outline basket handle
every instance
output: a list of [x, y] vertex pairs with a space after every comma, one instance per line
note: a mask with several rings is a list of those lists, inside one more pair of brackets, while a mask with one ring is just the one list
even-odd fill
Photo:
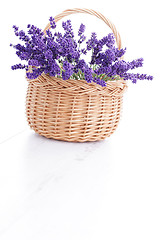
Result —
[[[117, 42], [118, 49], [121, 49], [122, 45], [121, 44], [121, 38], [119, 33], [116, 29], [115, 25], [108, 19], [103, 16], [105, 15], [102, 15], [102, 14], [91, 9], [87, 9], [83, 8], [84, 9], [77, 8], [73, 8], [75, 9], [70, 9], [66, 10], [59, 14], [55, 16], [55, 22], [57, 22], [63, 18], [63, 17], [76, 13], [85, 13], [96, 16], [98, 18], [105, 22], [111, 29], [116, 39], [116, 44]], [[49, 23], [44, 30], [44, 33], [46, 33], [46, 30], [50, 29], [50, 23]]]

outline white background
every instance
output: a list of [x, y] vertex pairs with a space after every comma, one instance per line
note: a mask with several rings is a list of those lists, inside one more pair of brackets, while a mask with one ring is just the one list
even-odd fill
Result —
[[[160, 134], [160, 99], [159, 95], [160, 83], [160, 73], [159, 26], [160, 22], [158, 0], [146, 1], [142, 0], [128, 1], [123, 0], [119, 1], [65, 1], [22, 1], [14, 0], [1, 3], [1, 40], [0, 49], [1, 53], [0, 114], [0, 230], [0, 240], [22, 239], [27, 240], [91, 240], [115, 240], [119, 239], [128, 240], [160, 240], [160, 144], [159, 138]], [[14, 50], [9, 47], [9, 43], [17, 43], [18, 39], [15, 38], [12, 28], [13, 24], [18, 25], [23, 30], [29, 22], [43, 29], [46, 25], [50, 16], [54, 16], [66, 9], [75, 7], [82, 8], [91, 8], [102, 13], [114, 23], [121, 35], [123, 47], [127, 47], [126, 60], [132, 60], [140, 57], [144, 57], [144, 68], [137, 71], [155, 76], [153, 82], [143, 81], [136, 84], [128, 83], [128, 89], [124, 97], [122, 118], [117, 130], [110, 138], [100, 142], [90, 143], [70, 143], [46, 139], [34, 133], [27, 125], [25, 114], [25, 101], [27, 86], [24, 71], [11, 71], [10, 66], [19, 62]], [[78, 14], [71, 17], [75, 31], [79, 26], [81, 22], [85, 23], [89, 33], [96, 30], [101, 37], [111, 32], [104, 23], [92, 16]]]

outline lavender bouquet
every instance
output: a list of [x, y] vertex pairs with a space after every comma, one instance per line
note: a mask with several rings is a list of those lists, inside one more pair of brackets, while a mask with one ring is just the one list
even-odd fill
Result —
[[[16, 45], [10, 44], [16, 51], [17, 56], [23, 61], [24, 60], [28, 63], [24, 64], [18, 64], [11, 66], [12, 70], [21, 69], [25, 69], [27, 78], [30, 79], [35, 79], [43, 73], [60, 78], [64, 80], [71, 79], [80, 80], [82, 79], [87, 81], [88, 83], [93, 82], [105, 87], [108, 81], [118, 80], [122, 79], [126, 80], [130, 80], [135, 83], [139, 80], [153, 80], [152, 76], [144, 74], [137, 74], [128, 72], [128, 71], [143, 66], [143, 57], [130, 62], [126, 62], [120, 58], [125, 54], [127, 48], [118, 50], [115, 46], [115, 39], [113, 34], [111, 33], [99, 40], [94, 32], [92, 33], [90, 38], [87, 40], [84, 34], [85, 30], [85, 25], [81, 24], [78, 31], [78, 39], [76, 40], [70, 19], [61, 23], [65, 33], [56, 32], [56, 24], [53, 17], [49, 19], [52, 31], [47, 29], [46, 34], [40, 29], [33, 25], [27, 25], [28, 30], [27, 35], [23, 30], [19, 30], [17, 26], [13, 26], [15, 34], [18, 38], [24, 42], [23, 46], [21, 43]], [[88, 63], [82, 58], [90, 52], [92, 57]]]

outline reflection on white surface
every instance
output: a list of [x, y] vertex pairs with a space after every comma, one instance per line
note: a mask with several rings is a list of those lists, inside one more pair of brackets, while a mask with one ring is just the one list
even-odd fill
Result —
[[[101, 238], [118, 239], [119, 234], [124, 235], [126, 240], [129, 233], [135, 229], [137, 230], [132, 233], [133, 239], [137, 236], [137, 232], [142, 236], [151, 236], [157, 239], [159, 226], [158, 216], [160, 212], [159, 203], [160, 198], [159, 193], [159, 155], [152, 155], [156, 147], [143, 138], [143, 143], [141, 143], [142, 135], [134, 141], [129, 135], [136, 136], [133, 130], [127, 131], [129, 127], [124, 131], [123, 120], [120, 126], [112, 137], [103, 141], [87, 143], [74, 143], [52, 140], [38, 135], [28, 128], [22, 132], [4, 142], [0, 146], [1, 159], [0, 162], [0, 187], [1, 191], [0, 206], [0, 240], [11, 239], [21, 239], [25, 240], [32, 239], [95, 239]], [[123, 142], [121, 141], [123, 133]]]

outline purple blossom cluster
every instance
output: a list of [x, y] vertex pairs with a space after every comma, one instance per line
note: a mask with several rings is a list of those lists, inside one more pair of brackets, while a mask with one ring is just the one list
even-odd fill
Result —
[[[127, 71], [143, 66], [143, 57], [130, 62], [126, 62], [120, 58], [126, 53], [126, 49], [119, 49], [115, 47], [115, 39], [113, 34], [111, 33], [101, 39], [97, 39], [97, 34], [93, 32], [90, 37], [86, 42], [86, 36], [84, 35], [85, 29], [85, 25], [81, 23], [77, 34], [78, 39], [77, 41], [72, 26], [71, 21], [62, 22], [62, 25], [64, 32], [62, 33], [56, 31], [56, 24], [54, 18], [50, 17], [49, 19], [51, 28], [54, 32], [53, 34], [51, 30], [46, 30], [45, 33], [40, 29], [33, 25], [28, 24], [27, 29], [28, 29], [27, 34], [14, 25], [13, 27], [15, 34], [24, 44], [19, 43], [15, 45], [11, 44], [9, 45], [15, 48], [17, 56], [23, 61], [24, 59], [28, 64], [18, 64], [11, 66], [12, 70], [21, 69], [26, 69], [26, 74], [29, 79], [35, 79], [43, 73], [53, 76], [60, 77], [64, 80], [71, 79], [79, 80], [84, 79], [89, 83], [94, 82], [104, 87], [105, 87], [108, 80], [118, 80], [122, 78], [125, 80], [130, 80], [135, 83], [139, 80], [151, 80], [154, 78], [145, 74], [131, 73]], [[91, 51], [92, 53], [90, 62], [88, 63], [81, 57]], [[83, 49], [81, 43], [86, 44]]]

